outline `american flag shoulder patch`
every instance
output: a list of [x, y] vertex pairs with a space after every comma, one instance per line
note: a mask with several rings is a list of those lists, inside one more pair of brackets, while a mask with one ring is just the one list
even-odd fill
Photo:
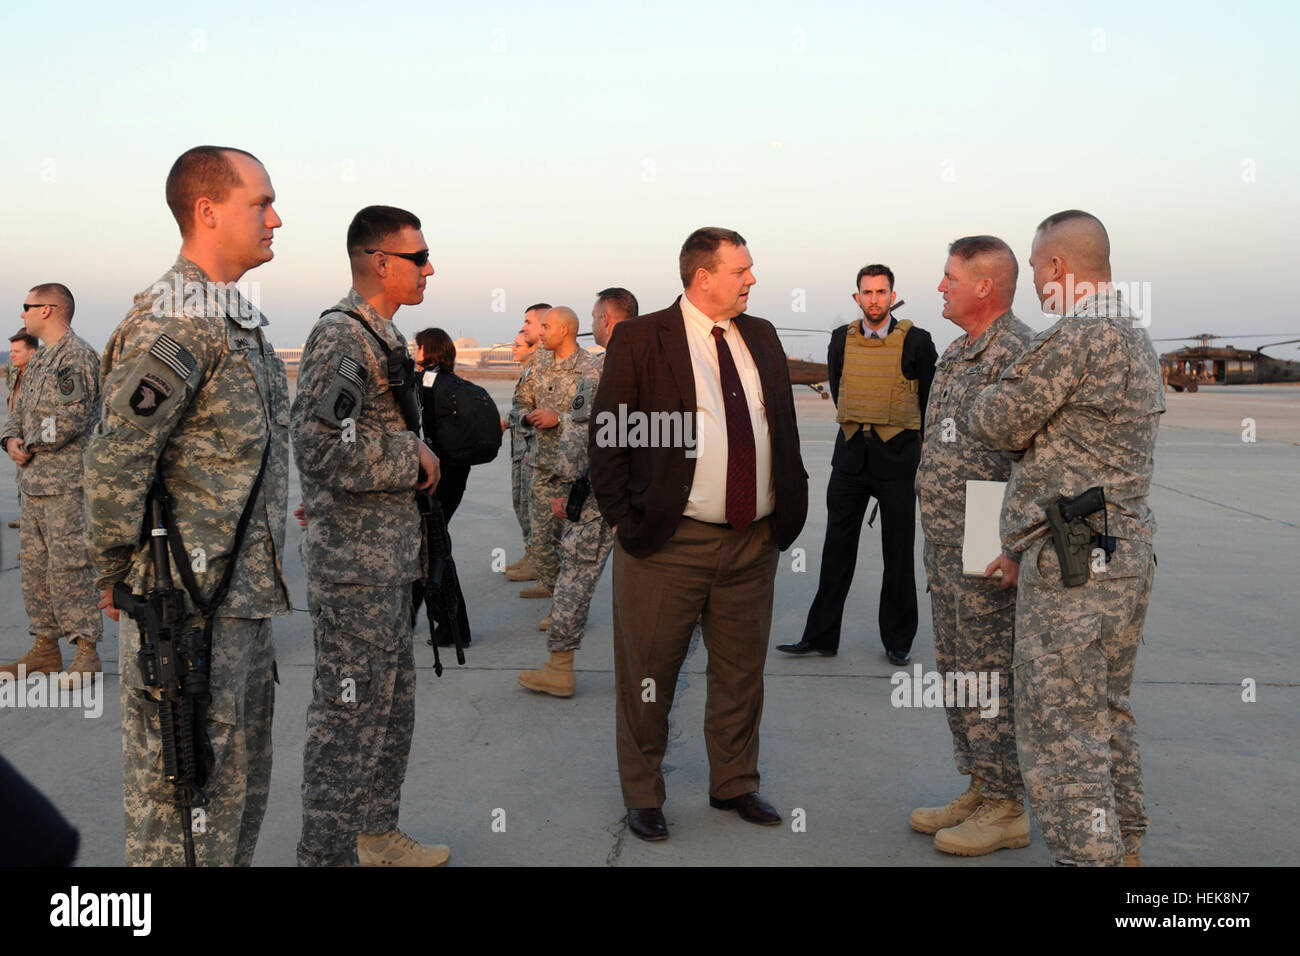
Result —
[[340, 357], [338, 371], [339, 375], [359, 388], [364, 390], [368, 374], [366, 369], [353, 359], [345, 355]]
[[197, 366], [197, 360], [184, 346], [165, 333], [160, 335], [150, 350], [150, 354], [183, 380], [187, 379]]

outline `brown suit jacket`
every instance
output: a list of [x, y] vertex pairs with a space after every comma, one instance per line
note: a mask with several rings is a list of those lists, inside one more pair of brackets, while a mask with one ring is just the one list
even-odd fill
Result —
[[[695, 459], [686, 457], [685, 448], [601, 446], [597, 436], [608, 415], [618, 417], [620, 404], [628, 411], [695, 413], [697, 405], [693, 370], [679, 298], [670, 308], [616, 324], [607, 348], [602, 375], [589, 425], [591, 485], [604, 519], [617, 527], [619, 543], [634, 557], [646, 557], [658, 550], [675, 532], [687, 502], [694, 475]], [[771, 439], [775, 493], [774, 530], [779, 549], [786, 550], [801, 531], [807, 515], [807, 474], [803, 467], [787, 359], [773, 325], [765, 319], [742, 314], [733, 319], [752, 356], [760, 377]]]

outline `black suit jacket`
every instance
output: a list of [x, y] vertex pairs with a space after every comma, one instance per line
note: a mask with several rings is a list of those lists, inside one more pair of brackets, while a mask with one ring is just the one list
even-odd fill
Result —
[[[619, 543], [633, 556], [646, 557], [658, 550], [675, 532], [687, 502], [694, 475], [695, 459], [686, 457], [685, 448], [601, 446], [597, 439], [607, 414], [618, 416], [620, 404], [628, 411], [696, 413], [697, 403], [693, 370], [679, 298], [670, 308], [616, 324], [607, 348], [602, 375], [589, 425], [591, 486], [605, 520], [617, 526]], [[807, 515], [807, 475], [803, 467], [787, 361], [774, 327], [766, 320], [741, 313], [733, 319], [754, 360], [761, 382], [771, 440], [775, 494], [774, 531], [779, 548], [787, 549], [801, 530]]]
[[[886, 443], [871, 429], [862, 429], [846, 442], [842, 430], [837, 427], [831, 468], [852, 474], [858, 474], [868, 467], [872, 476], [884, 480], [913, 480], [919, 463], [922, 431], [905, 430]], [[906, 378], [918, 381], [918, 399], [922, 423], [938, 357], [930, 333], [914, 325], [907, 333], [903, 346], [902, 371]], [[845, 347], [849, 326], [845, 324], [832, 332], [828, 353], [829, 383], [833, 400], [838, 406], [838, 392], [842, 375]], [[892, 333], [898, 322], [892, 315], [888, 331]]]

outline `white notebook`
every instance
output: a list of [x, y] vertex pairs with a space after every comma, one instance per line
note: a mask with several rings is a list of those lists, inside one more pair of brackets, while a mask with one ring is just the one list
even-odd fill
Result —
[[[999, 521], [1006, 483], [997, 481], [968, 480], [966, 484], [963, 553], [963, 571], [965, 575], [983, 576], [987, 566], [1001, 554], [1001, 542], [999, 528]], [[1000, 569], [994, 577], [1002, 577]]]

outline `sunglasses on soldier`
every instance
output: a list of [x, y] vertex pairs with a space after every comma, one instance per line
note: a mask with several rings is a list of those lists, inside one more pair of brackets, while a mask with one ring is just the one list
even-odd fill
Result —
[[405, 259], [411, 262], [419, 268], [423, 268], [428, 263], [430, 254], [427, 248], [415, 253], [391, 252], [380, 249], [367, 249], [362, 251], [366, 254], [371, 254], [380, 253], [386, 255], [394, 256]]

